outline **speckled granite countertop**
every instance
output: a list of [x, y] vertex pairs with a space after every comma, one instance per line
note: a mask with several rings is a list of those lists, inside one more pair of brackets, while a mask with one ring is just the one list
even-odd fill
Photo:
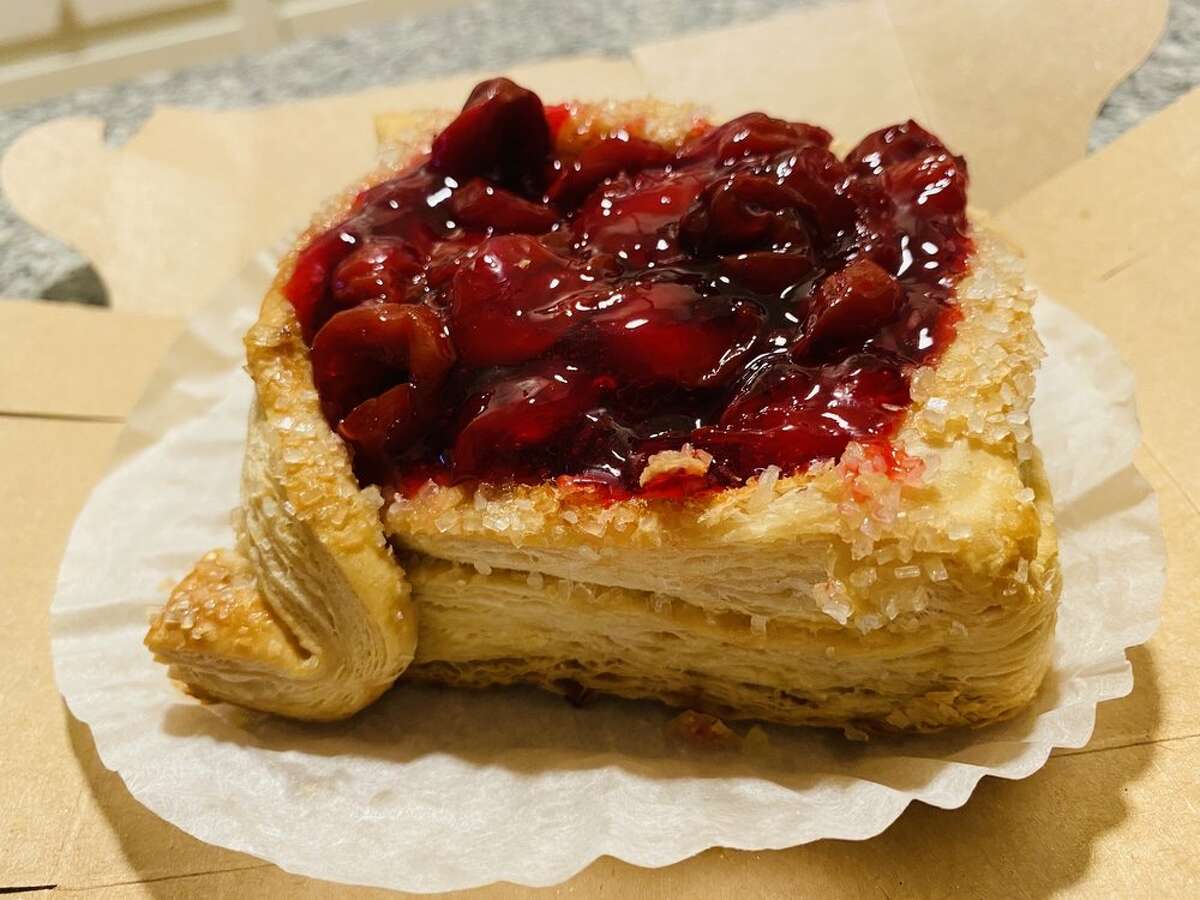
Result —
[[[26, 128], [61, 116], [96, 115], [106, 120], [108, 141], [118, 145], [135, 132], [157, 104], [230, 108], [336, 93], [475, 69], [496, 69], [522, 62], [584, 52], [622, 54], [638, 43], [761, 17], [785, 9], [814, 4], [815, 0], [610, 0], [602, 4], [570, 0], [483, 0], [434, 14], [421, 15], [298, 42], [266, 53], [168, 73], [157, 73], [112, 86], [91, 88], [26, 106], [0, 111], [0, 153]], [[1091, 135], [1095, 149], [1200, 83], [1200, 0], [1173, 0], [1166, 35], [1146, 63], [1113, 93], [1102, 109]], [[20, 222], [0, 197], [0, 296], [103, 301], [103, 288], [78, 254]]]

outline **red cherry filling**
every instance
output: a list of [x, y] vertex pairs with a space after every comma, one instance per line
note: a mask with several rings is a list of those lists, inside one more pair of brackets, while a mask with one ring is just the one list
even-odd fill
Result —
[[759, 471], [772, 464], [788, 472], [819, 459], [837, 459], [851, 440], [869, 441], [886, 436], [896, 421], [894, 413], [909, 403], [908, 385], [900, 372], [869, 357], [855, 356], [832, 368], [804, 367], [784, 362], [768, 364], [729, 404], [716, 427], [699, 428], [696, 443], [713, 454], [720, 465], [738, 471]]
[[905, 123], [881, 129], [865, 137], [846, 157], [846, 163], [858, 176], [877, 176], [896, 163], [908, 161], [930, 148], [944, 149], [940, 141], [911, 119]]
[[606, 380], [583, 373], [576, 367], [554, 360], [548, 360], [500, 378], [468, 398], [462, 409], [467, 420], [453, 442], [452, 465], [455, 476], [485, 478], [514, 468], [530, 473], [538, 473], [546, 449], [596, 404]]
[[373, 300], [384, 302], [405, 302], [419, 293], [416, 282], [424, 268], [423, 262], [407, 244], [397, 240], [375, 239], [364, 243], [343, 260], [334, 270], [330, 287], [331, 294], [339, 307], [348, 308]]
[[759, 112], [751, 112], [738, 117], [691, 140], [682, 149], [679, 155], [683, 160], [709, 159], [722, 166], [753, 156], [770, 155], [780, 151], [792, 151], [807, 147], [829, 148], [833, 135], [820, 127], [776, 119]]
[[626, 381], [635, 383], [654, 382], [691, 388], [712, 387], [729, 382], [755, 343], [766, 316], [755, 303], [723, 297], [704, 298], [688, 285], [666, 282], [634, 283], [605, 298], [591, 320], [597, 333], [599, 357]]
[[541, 100], [537, 95], [504, 77], [480, 83], [471, 93], [461, 113], [433, 141], [429, 163], [431, 168], [461, 181], [474, 176], [486, 176], [506, 186], [525, 185], [540, 178], [551, 149], [549, 129]]
[[565, 104], [557, 104], [544, 108], [546, 120], [550, 134], [552, 140], [556, 139], [562, 127], [571, 118], [571, 109], [569, 105]]
[[902, 294], [898, 281], [868, 258], [861, 258], [843, 269], [830, 275], [819, 285], [810, 305], [803, 336], [794, 346], [799, 355], [867, 341], [895, 316], [902, 304]]
[[534, 203], [479, 178], [468, 182], [453, 194], [449, 205], [459, 224], [490, 229], [496, 233], [539, 233], [550, 229], [558, 219], [557, 214], [545, 205]]
[[326, 319], [329, 311], [319, 309], [330, 292], [329, 280], [332, 272], [346, 255], [351, 251], [356, 241], [355, 237], [340, 229], [334, 229], [319, 236], [299, 253], [294, 270], [284, 289], [287, 296], [295, 308], [306, 342], [311, 342], [316, 329], [317, 318]]
[[570, 268], [568, 260], [558, 256], [535, 239], [522, 236], [505, 236], [489, 239], [455, 273], [450, 292], [449, 321], [455, 344], [464, 363], [479, 367], [520, 363], [546, 353], [571, 327], [573, 311], [566, 297], [586, 286], [580, 273]]
[[336, 425], [360, 404], [399, 384], [409, 384], [418, 392], [429, 396], [439, 387], [454, 361], [454, 355], [439, 317], [427, 307], [418, 305], [379, 304], [359, 307], [338, 313], [319, 331], [312, 345], [311, 356], [314, 380], [326, 417]]
[[624, 172], [665, 165], [672, 161], [672, 156], [664, 147], [647, 140], [623, 134], [619, 136], [605, 138], [585, 148], [576, 160], [564, 165], [562, 172], [548, 189], [547, 196], [552, 203], [568, 206], [578, 202], [604, 181]]
[[415, 385], [408, 383], [402, 383], [386, 390], [379, 396], [363, 401], [344, 417], [336, 430], [355, 450], [356, 469], [374, 480], [386, 476], [389, 461], [404, 452], [421, 438], [421, 429], [429, 422]]
[[626, 271], [646, 268], [678, 255], [678, 224], [704, 186], [704, 180], [692, 173], [655, 171], [639, 177], [622, 176], [593, 194], [576, 215], [573, 224], [576, 252], [612, 255]]
[[884, 171], [883, 183], [895, 202], [912, 213], [917, 209], [921, 215], [929, 217], [953, 217], [961, 213], [966, 203], [966, 170], [962, 160], [937, 148], [921, 156], [892, 165]]
[[[346, 219], [301, 250], [284, 291], [297, 311], [325, 415], [352, 449], [358, 477], [395, 490], [414, 491], [427, 479], [537, 482], [564, 476], [602, 487], [608, 496], [680, 497], [741, 482], [772, 464], [792, 472], [820, 459], [838, 458], [850, 440], [883, 446], [909, 404], [908, 375], [914, 366], [929, 363], [954, 335], [954, 284], [966, 269], [971, 248], [966, 213], [966, 164], [913, 121], [873, 133], [841, 161], [824, 129], [751, 113], [719, 126], [700, 128], [675, 152], [619, 129], [581, 146], [576, 132], [557, 156], [552, 141], [571, 119], [572, 107], [543, 107], [537, 96], [503, 78], [479, 84], [458, 116], [434, 140], [430, 154], [358, 196]], [[665, 475], [642, 487], [640, 477], [652, 455], [691, 443], [714, 457], [707, 474]]]
[[751, 291], [763, 294], [777, 294], [788, 288], [801, 283], [817, 271], [817, 264], [809, 248], [805, 247], [800, 249], [787, 251], [756, 251], [720, 256], [719, 271], [734, 284]]

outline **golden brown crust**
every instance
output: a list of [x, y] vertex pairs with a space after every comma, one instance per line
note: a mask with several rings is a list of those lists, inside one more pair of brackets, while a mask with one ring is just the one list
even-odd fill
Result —
[[217, 550], [206, 554], [174, 589], [168, 602], [152, 624], [147, 641], [161, 655], [182, 656], [203, 652], [294, 677], [301, 676], [310, 665], [311, 657], [282, 626], [259, 592], [254, 570], [244, 557], [231, 551]]
[[[377, 489], [358, 487], [345, 445], [331, 432], [322, 416], [307, 353], [293, 309], [281, 296], [278, 278], [265, 299], [258, 320], [245, 337], [248, 369], [258, 392], [248, 431], [236, 550], [209, 554], [176, 589], [147, 634], [146, 645], [172, 668], [172, 674], [198, 694], [296, 718], [335, 719], [352, 715], [387, 689], [413, 658], [417, 631], [411, 588], [385, 539], [380, 520], [381, 498]], [[182, 642], [171, 621], [186, 621], [195, 597], [220, 594], [226, 619], [207, 620], [204, 632], [215, 640]], [[281, 639], [300, 649], [301, 660], [282, 669], [275, 651]], [[238, 652], [227, 654], [225, 635], [237, 622]], [[246, 573], [253, 573], [254, 589], [250, 589]]]
[[[683, 503], [635, 499], [601, 507], [558, 485], [427, 489], [386, 506], [381, 527], [379, 493], [355, 484], [345, 448], [322, 419], [294, 312], [280, 291], [295, 263], [296, 249], [284, 261], [245, 344], [260, 406], [250, 428], [238, 552], [204, 560], [174, 594], [146, 641], [195, 692], [305, 719], [347, 716], [374, 698], [412, 660], [417, 631], [408, 591], [422, 614], [411, 677], [475, 686], [523, 681], [563, 690], [563, 683], [782, 722], [902, 730], [986, 723], [1012, 714], [1031, 697], [1047, 665], [1058, 587], [1051, 505], [1029, 433], [1028, 410], [1039, 351], [1019, 263], [999, 241], [977, 226], [972, 272], [958, 288], [964, 319], [940, 362], [913, 375], [914, 403], [898, 435], [902, 470], [888, 471], [854, 444], [841, 461], [786, 478], [771, 470], [743, 487]], [[576, 104], [561, 139], [568, 141], [625, 123], [660, 141], [677, 143], [698, 119], [691, 109]], [[447, 115], [424, 113], [391, 118], [379, 128], [392, 147], [382, 166], [327, 207], [296, 247], [339, 220], [355, 195], [422, 150]], [[180, 628], [185, 614], [210, 594], [228, 599], [228, 620], [261, 632], [261, 644], [229, 644], [224, 625], [204, 617], [205, 653]], [[406, 555], [409, 578], [384, 545], [384, 530]], [[283, 634], [296, 659], [266, 652]], [[239, 681], [258, 666], [274, 674]], [[324, 678], [327, 697], [311, 688]]]

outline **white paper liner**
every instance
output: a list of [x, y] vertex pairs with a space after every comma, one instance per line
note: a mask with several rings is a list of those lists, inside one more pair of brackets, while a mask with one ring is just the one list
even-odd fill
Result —
[[1040, 375], [1033, 422], [1056, 498], [1064, 585], [1051, 673], [1031, 708], [1014, 721], [980, 731], [852, 744], [834, 733], [769, 727], [769, 748], [753, 754], [701, 754], [678, 749], [664, 739], [663, 726], [676, 712], [657, 705], [603, 699], [582, 710], [530, 689], [472, 692], [402, 685], [350, 723], [307, 727], [222, 706], [203, 707], [179, 693], [142, 645], [148, 611], [204, 551], [230, 543], [251, 385], [244, 372], [241, 339], [275, 266], [264, 252], [217, 302], [194, 319], [128, 421], [111, 472], [95, 489], [70, 535], [52, 610], [53, 652], [57, 682], [73, 714], [90, 725], [101, 760], [123, 778], [134, 797], [163, 818], [205, 841], [243, 851], [305, 876], [419, 892], [447, 891], [503, 880], [533, 886], [562, 882], [603, 854], [644, 866], [665, 866], [713, 846], [749, 849], [783, 848], [823, 838], [863, 839], [886, 829], [914, 798], [945, 809], [964, 804], [983, 775], [1022, 779], [1041, 767], [1054, 747], [1082, 747], [1091, 736], [1097, 703], [1129, 693], [1133, 677], [1124, 650], [1149, 638], [1157, 624], [1166, 561], [1155, 497], [1130, 461], [1139, 441], [1131, 376], [1106, 338], [1075, 315], [1043, 298], [1036, 319], [1049, 354]]

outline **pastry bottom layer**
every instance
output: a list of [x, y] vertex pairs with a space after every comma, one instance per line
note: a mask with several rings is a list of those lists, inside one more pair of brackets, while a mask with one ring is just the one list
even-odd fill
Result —
[[450, 562], [415, 556], [407, 561], [421, 618], [416, 660], [401, 678], [476, 688], [528, 682], [572, 697], [589, 690], [705, 711], [729, 719], [757, 719], [794, 725], [850, 727], [871, 731], [932, 731], [960, 725], [979, 726], [1011, 717], [1033, 698], [1047, 667], [1057, 607], [1052, 598], [1007, 608], [970, 603], [983, 611], [967, 619], [944, 609], [926, 609], [917, 628], [886, 627], [863, 633], [854, 627], [804, 628], [729, 614], [714, 616], [678, 599], [497, 569], [487, 574]]

